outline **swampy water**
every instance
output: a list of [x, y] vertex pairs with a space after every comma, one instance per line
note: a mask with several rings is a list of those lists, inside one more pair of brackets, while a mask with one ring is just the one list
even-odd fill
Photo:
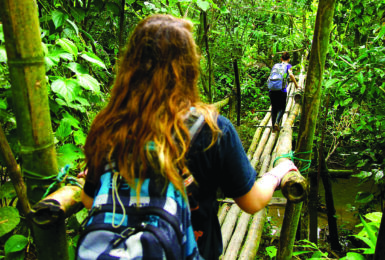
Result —
[[[337, 219], [337, 224], [339, 229], [353, 230], [352, 231], [360, 230], [363, 228], [356, 228], [355, 226], [360, 223], [359, 217], [357, 215], [360, 204], [354, 201], [358, 191], [371, 192], [375, 192], [377, 188], [375, 184], [371, 183], [367, 183], [359, 185], [359, 179], [352, 177], [348, 179], [338, 179], [332, 182], [332, 189]], [[268, 219], [272, 226], [272, 231], [276, 236], [280, 231], [282, 224], [285, 209], [285, 205], [270, 205], [268, 208]], [[325, 202], [324, 197], [324, 188], [321, 182], [319, 187], [320, 201], [321, 206], [318, 215], [318, 222], [320, 234], [321, 239], [326, 230], [326, 233], [328, 224], [327, 219]], [[281, 191], [276, 191], [273, 197], [283, 197]], [[379, 211], [381, 205], [377, 205]], [[323, 207], [325, 210], [322, 210]]]

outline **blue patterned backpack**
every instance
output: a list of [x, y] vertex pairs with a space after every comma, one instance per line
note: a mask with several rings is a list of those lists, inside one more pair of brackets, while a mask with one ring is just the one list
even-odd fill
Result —
[[[95, 196], [93, 205], [86, 220], [84, 229], [79, 239], [77, 249], [77, 259], [81, 260], [90, 259], [184, 259], [200, 259], [200, 258], [191, 223], [189, 203], [185, 200], [180, 192], [170, 182], [166, 187], [163, 178], [156, 178], [154, 173], [149, 172], [148, 176], [141, 185], [140, 198], [138, 199], [136, 190], [131, 188], [118, 173], [115, 165], [106, 165], [105, 172], [102, 176]], [[191, 143], [200, 130], [204, 123], [204, 117], [193, 109], [185, 121], [190, 133]]]

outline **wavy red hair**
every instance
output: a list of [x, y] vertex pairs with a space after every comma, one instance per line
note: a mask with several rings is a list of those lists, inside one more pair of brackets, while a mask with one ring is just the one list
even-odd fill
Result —
[[[203, 104], [200, 100], [197, 85], [199, 74], [199, 57], [195, 43], [192, 36], [192, 23], [186, 20], [167, 15], [153, 15], [141, 21], [132, 33], [125, 52], [121, 60], [118, 73], [107, 106], [97, 115], [92, 124], [84, 147], [88, 172], [87, 179], [94, 183], [98, 181], [106, 164], [113, 161], [118, 165], [119, 172], [127, 181], [130, 185], [134, 185], [134, 179], [137, 177], [144, 180], [147, 168], [151, 167], [184, 194], [183, 182], [178, 169], [186, 169], [185, 156], [189, 145], [188, 130], [184, 124], [184, 117], [192, 105], [196, 107], [198, 111], [205, 115], [206, 122], [212, 130], [213, 134], [212, 145], [217, 138], [220, 131], [217, 125], [217, 112], [213, 107]], [[150, 143], [154, 144], [156, 157], [149, 149], [144, 149]]]

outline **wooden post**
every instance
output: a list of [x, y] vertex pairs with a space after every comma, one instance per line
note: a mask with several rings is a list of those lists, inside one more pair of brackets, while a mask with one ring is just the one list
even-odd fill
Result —
[[3, 130], [0, 124], [0, 148], [10, 177], [18, 197], [21, 207], [23, 215], [25, 216], [29, 213], [30, 209], [30, 205], [28, 200], [26, 188], [25, 184], [23, 180], [19, 165], [18, 165], [10, 147], [7, 141]]
[[[45, 73], [45, 67], [36, 1], [10, 0], [1, 0], [0, 4], [1, 22], [2, 20], [10, 75], [12, 85], [13, 107], [16, 116], [18, 136], [21, 148], [22, 172], [37, 175], [37, 179], [27, 179], [27, 191], [29, 200], [32, 204], [38, 201], [45, 192], [47, 187], [53, 181], [41, 181], [46, 177], [58, 174], [58, 170], [49, 109]], [[41, 229], [33, 224], [33, 240], [36, 246], [39, 259], [69, 259], [64, 219], [60, 223], [48, 229]]]
[[[308, 160], [311, 158], [311, 153], [306, 153], [312, 151], [315, 128], [318, 117], [318, 113], [320, 100], [320, 94], [325, 61], [328, 48], [329, 39], [334, 12], [335, 0], [320, 0], [318, 7], [312, 49], [312, 54], [309, 63], [309, 68], [307, 73], [305, 90], [298, 139], [296, 150], [297, 153], [302, 152], [298, 157]], [[288, 206], [292, 203], [288, 201], [285, 213], [284, 223], [287, 218], [286, 214], [291, 215], [291, 220], [286, 223], [290, 227], [290, 231], [285, 234], [281, 233], [280, 245], [278, 250], [277, 259], [291, 259], [295, 236], [296, 227], [299, 222], [299, 218], [301, 213], [302, 203], [295, 204], [289, 211]], [[300, 168], [304, 164], [300, 163]]]

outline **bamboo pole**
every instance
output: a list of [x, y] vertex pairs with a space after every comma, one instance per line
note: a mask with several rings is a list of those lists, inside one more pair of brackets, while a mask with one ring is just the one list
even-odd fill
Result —
[[[240, 258], [243, 259], [254, 259], [256, 255], [258, 250], [263, 229], [266, 217], [266, 210], [265, 208], [257, 212], [253, 217], [253, 222], [250, 228], [252, 232], [248, 231], [246, 239], [244, 245], [244, 246], [240, 254]], [[268, 154], [262, 165], [261, 169], [258, 176], [262, 176], [267, 170], [269, 166], [270, 158]], [[255, 165], [251, 166], [255, 167]], [[254, 217], [256, 215], [258, 216]]]
[[253, 155], [251, 162], [252, 165], [254, 165], [254, 167], [258, 165], [260, 157], [266, 144], [271, 131], [271, 129], [266, 127], [261, 138], [259, 142], [256, 150]]
[[[29, 215], [32, 221], [36, 224], [43, 228], [49, 225], [54, 225], [56, 222], [66, 218], [77, 212], [84, 207], [81, 201], [80, 194], [82, 188], [78, 186], [69, 185], [65, 186], [50, 194], [45, 198], [34, 205]], [[78, 179], [79, 183], [84, 183], [84, 179]]]
[[[21, 156], [23, 161], [22, 170], [25, 174], [26, 171], [36, 173], [43, 176], [49, 176], [56, 175], [58, 171], [56, 160], [56, 154], [51, 123], [46, 83], [44, 57], [40, 35], [39, 21], [37, 15], [37, 7], [35, 1], [11, 0], [0, 1], [0, 10], [3, 23], [4, 35], [11, 81], [12, 85], [13, 107], [16, 116], [18, 137], [20, 141], [21, 149]], [[27, 179], [28, 198], [34, 203], [37, 202], [46, 191], [46, 187], [42, 184], [41, 180], [35, 181]], [[52, 181], [46, 181], [48, 186]]]
[[218, 219], [221, 226], [222, 226], [224, 220], [230, 208], [230, 204], [228, 203], [223, 203], [218, 212]]
[[[13, 110], [16, 116], [18, 137], [20, 142], [22, 163], [22, 172], [42, 176], [36, 179], [27, 178], [27, 191], [29, 200], [32, 204], [38, 201], [45, 192], [51, 181], [41, 181], [46, 177], [56, 175], [58, 171], [48, 100], [46, 82], [44, 56], [41, 41], [37, 5], [35, 1], [13, 0], [1, 0], [0, 5], [0, 11], [3, 28], [9, 69], [12, 86]], [[42, 229], [32, 224], [34, 241], [39, 259], [69, 259], [68, 250], [64, 220], [54, 226], [47, 229]]]
[[266, 210], [265, 208], [253, 215], [250, 227], [249, 227], [245, 243], [241, 251], [238, 259], [246, 259], [250, 260], [255, 259], [255, 257], [258, 251], [261, 236], [262, 236], [263, 231], [263, 227], [266, 220]]
[[[293, 91], [293, 83], [290, 83], [288, 87], [287, 94], [287, 101], [285, 109], [285, 111], [289, 111], [289, 114], [293, 103], [293, 97], [291, 95]], [[282, 118], [282, 124], [283, 126], [288, 116], [288, 113], [285, 112]]]
[[[263, 128], [262, 129], [261, 127], [257, 129], [255, 133], [251, 144], [248, 150], [247, 155], [249, 160], [250, 160], [252, 155], [254, 152], [260, 137], [262, 132]], [[266, 113], [263, 119], [260, 123], [260, 126], [266, 126], [269, 121], [271, 114], [270, 112], [268, 113]], [[271, 110], [271, 105], [269, 109], [270, 110]]]
[[227, 214], [223, 224], [221, 228], [223, 247], [223, 248], [224, 253], [233, 233], [234, 228], [238, 218], [238, 216], [241, 211], [241, 209], [236, 205], [238, 204], [233, 204]]
[[251, 215], [245, 212], [242, 212], [237, 224], [236, 228], [231, 238], [230, 242], [222, 259], [225, 260], [232, 260], [237, 258], [239, 252], [242, 245], [243, 240], [247, 231], [247, 229], [251, 216]]
[[[263, 162], [266, 157], [269, 156], [269, 158], [271, 158], [271, 154], [275, 144], [278, 138], [278, 132], [272, 132], [270, 135], [268, 142], [266, 144], [262, 154], [260, 158], [260, 161]], [[257, 165], [256, 167], [257, 171], [261, 166]]]
[[220, 110], [229, 103], [230, 99], [230, 97], [228, 97], [224, 99], [213, 104], [213, 106], [217, 108], [219, 110]]

